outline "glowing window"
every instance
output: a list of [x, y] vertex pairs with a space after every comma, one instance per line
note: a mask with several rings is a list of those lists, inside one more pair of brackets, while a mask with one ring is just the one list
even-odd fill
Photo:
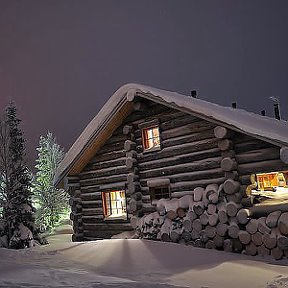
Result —
[[160, 149], [160, 138], [159, 127], [157, 126], [154, 127], [146, 128], [142, 130], [143, 138], [143, 144], [144, 150], [149, 150], [153, 148], [159, 147]]
[[261, 199], [261, 201], [270, 200], [288, 200], [288, 171], [278, 171], [280, 172], [276, 172], [262, 173], [256, 174], [256, 178], [255, 189], [252, 190], [252, 195], [259, 196]]
[[104, 215], [106, 219], [114, 219], [116, 218], [127, 219], [126, 206], [126, 201], [125, 192], [123, 191], [114, 191], [110, 192], [102, 192], [102, 199]]

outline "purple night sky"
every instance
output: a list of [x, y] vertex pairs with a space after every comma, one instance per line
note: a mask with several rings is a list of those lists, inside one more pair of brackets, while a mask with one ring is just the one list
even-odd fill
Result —
[[231, 102], [237, 101], [237, 107], [258, 113], [265, 108], [269, 116], [273, 115], [273, 103], [268, 97], [275, 96], [280, 98], [282, 117], [288, 120], [288, 0], [256, 0], [250, 1], [212, 0], [208, 1], [180, 0], [147, 0], [143, 1], [127, 0], [62, 0], [56, 1], [20, 0], [0, 0], [0, 106], [2, 110], [11, 99], [16, 103], [27, 143], [29, 164], [33, 164], [36, 154], [35, 150], [40, 135], [45, 135], [49, 129], [57, 138], [58, 143], [67, 151], [88, 123], [112, 94], [122, 85], [129, 82], [141, 83], [163, 89], [188, 94], [195, 88], [198, 92], [199, 98], [231, 107]]

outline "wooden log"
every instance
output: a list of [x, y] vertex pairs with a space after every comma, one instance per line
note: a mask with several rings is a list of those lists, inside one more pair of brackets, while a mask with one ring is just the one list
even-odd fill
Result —
[[231, 239], [225, 239], [223, 244], [223, 248], [225, 252], [232, 252], [233, 250], [233, 244]]
[[288, 235], [288, 212], [285, 212], [281, 214], [278, 220], [278, 226], [281, 233], [282, 234], [284, 235]]
[[174, 229], [176, 230], [172, 230], [170, 233], [170, 238], [172, 242], [177, 243], [179, 241], [181, 233], [181, 229]]
[[201, 242], [203, 243], [207, 243], [209, 239], [209, 238], [205, 230], [201, 230], [199, 233]]
[[130, 140], [126, 140], [124, 143], [124, 150], [128, 152], [132, 150], [135, 150], [136, 146], [136, 143]]
[[241, 209], [237, 212], [236, 217], [237, 219], [240, 224], [247, 224], [249, 220], [250, 214], [248, 209]]
[[242, 198], [241, 203], [242, 206], [245, 207], [252, 207], [254, 204], [254, 196], [247, 196], [249, 197]]
[[277, 226], [278, 220], [282, 212], [278, 210], [278, 211], [271, 212], [266, 218], [266, 225], [271, 228], [273, 228]]
[[283, 250], [282, 250], [278, 247], [276, 247], [271, 250], [271, 254], [274, 259], [279, 260], [283, 257]]
[[211, 193], [210, 193], [208, 197], [208, 201], [213, 204], [217, 204], [219, 200], [219, 196], [217, 192], [213, 192]]
[[204, 188], [200, 187], [196, 187], [193, 191], [193, 194], [194, 202], [197, 202], [201, 201], [204, 193]]
[[240, 187], [240, 183], [237, 181], [231, 179], [227, 179], [224, 183], [224, 184], [223, 188], [225, 193], [230, 195], [235, 193], [239, 191]]
[[216, 235], [216, 228], [212, 226], [208, 225], [207, 225], [204, 230], [206, 235], [209, 236], [207, 237], [211, 239], [214, 238]]
[[227, 223], [228, 221], [228, 217], [225, 209], [222, 209], [218, 211], [218, 216], [220, 224], [221, 223]]
[[235, 159], [228, 157], [226, 157], [222, 159], [221, 163], [221, 167], [223, 171], [228, 172], [234, 170], [238, 169], [237, 168], [237, 161], [236, 163]]
[[249, 208], [251, 215], [255, 216], [256, 217], [266, 216], [272, 212], [274, 212], [278, 210], [282, 212], [288, 212], [288, 205], [285, 203], [281, 204], [277, 204], [273, 205], [269, 204], [254, 205], [253, 207]]
[[242, 244], [239, 240], [240, 239], [231, 239], [232, 243], [233, 251], [237, 253], [242, 253], [243, 249], [243, 245]]
[[240, 230], [239, 233], [238, 237], [241, 243], [245, 245], [249, 244], [251, 240], [251, 234], [250, 234], [246, 231]]
[[180, 207], [178, 207], [176, 211], [177, 214], [179, 218], [184, 218], [185, 214], [186, 214], [184, 209]]
[[221, 139], [223, 140], [219, 140], [218, 143], [218, 147], [221, 151], [230, 150], [233, 146], [233, 142], [231, 140], [227, 139]]
[[197, 217], [197, 216], [194, 211], [189, 211], [183, 219], [183, 226], [186, 231], [190, 232], [192, 231], [192, 227], [193, 219], [194, 221]]
[[271, 249], [275, 247], [276, 247], [277, 242], [277, 238], [275, 234], [267, 234], [263, 235], [263, 242], [266, 248]]
[[268, 234], [271, 233], [271, 228], [266, 225], [266, 217], [262, 217], [258, 219], [258, 231], [264, 235], [264, 234]]
[[263, 244], [261, 245], [256, 248], [257, 250], [257, 254], [263, 256], [261, 257], [266, 257], [270, 255], [270, 250], [266, 248], [264, 244]]
[[199, 219], [195, 219], [192, 223], [192, 229], [198, 231], [199, 233], [202, 229], [202, 225]]
[[288, 250], [288, 237], [282, 235], [278, 237], [277, 240], [277, 247], [281, 249], [282, 250]]
[[222, 158], [228, 157], [231, 158], [235, 158], [236, 153], [235, 152], [234, 150], [223, 150], [225, 151], [221, 151], [221, 154]]
[[193, 210], [196, 214], [196, 215], [200, 216], [204, 211], [204, 206], [202, 202], [194, 202], [193, 206]]
[[170, 231], [172, 226], [172, 222], [169, 218], [165, 218], [164, 222], [160, 229], [160, 237], [162, 241], [166, 242], [170, 242], [171, 238], [170, 240]]
[[236, 224], [233, 223], [229, 225], [228, 228], [228, 233], [229, 237], [233, 238], [234, 239], [238, 238], [240, 229], [239, 230], [239, 226]]
[[229, 217], [233, 217], [236, 216], [238, 211], [240, 207], [238, 203], [237, 205], [235, 202], [228, 202], [226, 205], [226, 212]]
[[[181, 136], [194, 134], [193, 133], [194, 131], [195, 135], [197, 133], [205, 131], [210, 130], [211, 136], [214, 134], [212, 129], [214, 128], [214, 124], [210, 123], [207, 121], [198, 121], [196, 122], [195, 122], [178, 127], [173, 128], [163, 131], [161, 135], [163, 140], [169, 139]], [[193, 139], [189, 141], [195, 141]]]
[[279, 159], [274, 160], [262, 161], [261, 161], [253, 163], [239, 164], [237, 169], [239, 174], [244, 175], [255, 173], [256, 173], [259, 171], [261, 171], [263, 173], [273, 171], [279, 171], [287, 169], [287, 164], [285, 164]]
[[126, 166], [128, 169], [132, 169], [137, 163], [137, 160], [135, 158], [127, 157], [126, 160]]
[[208, 249], [216, 249], [216, 246], [214, 240], [209, 239], [205, 245], [205, 248]]
[[280, 150], [280, 158], [283, 163], [288, 164], [288, 147], [282, 147]]
[[235, 156], [237, 163], [240, 164], [256, 162], [260, 161], [273, 160], [279, 159], [279, 148], [277, 147], [271, 147], [267, 148], [249, 151], [243, 153], [237, 154]]
[[128, 135], [129, 134], [133, 131], [133, 127], [130, 125], [124, 125], [123, 130], [122, 130], [124, 135]]
[[257, 246], [259, 246], [263, 244], [263, 236], [258, 230], [257, 232], [251, 235], [251, 239], [253, 243]]
[[188, 209], [193, 202], [193, 195], [185, 195], [180, 198], [179, 199], [179, 207], [183, 208], [184, 209]]
[[257, 254], [257, 246], [252, 242], [249, 243], [249, 244], [245, 246], [245, 251], [247, 255], [249, 255], [253, 256]]
[[230, 130], [229, 131], [226, 127], [220, 126], [216, 126], [214, 129], [214, 133], [215, 137], [219, 139], [230, 138], [234, 136], [234, 131]]
[[178, 215], [177, 214], [175, 211], [171, 210], [169, 210], [168, 212], [167, 210], [166, 217], [171, 220], [172, 220], [176, 219]]
[[210, 226], [216, 226], [216, 223], [217, 225], [219, 219], [218, 218], [218, 214], [216, 213], [213, 214], [208, 216], [208, 222]]
[[222, 237], [226, 236], [228, 229], [228, 225], [224, 223], [218, 223], [216, 227], [216, 234]]
[[249, 219], [251, 220], [247, 223], [246, 227], [246, 231], [250, 233], [251, 234], [253, 234], [257, 232], [258, 227], [258, 223], [256, 219]]
[[219, 249], [223, 247], [224, 243], [224, 237], [223, 237], [219, 235], [217, 233], [213, 239], [213, 241], [215, 245], [215, 247]]
[[181, 238], [184, 239], [185, 243], [189, 243], [187, 242], [191, 241], [192, 237], [191, 239], [191, 233], [187, 231], [183, 231], [181, 235]]
[[199, 239], [200, 241], [199, 237], [200, 239], [200, 231], [194, 230], [192, 230], [191, 233], [191, 239], [194, 240]]
[[207, 207], [207, 212], [210, 216], [211, 215], [215, 214], [217, 210], [217, 206], [215, 204], [209, 203]]
[[136, 199], [131, 198], [129, 202], [128, 209], [131, 213], [136, 212], [136, 211], [141, 209], [143, 205], [142, 201], [141, 200], [139, 201], [134, 200]]
[[208, 224], [208, 216], [209, 216], [205, 210], [204, 213], [202, 215], [201, 214], [199, 218], [202, 225], [205, 226]]

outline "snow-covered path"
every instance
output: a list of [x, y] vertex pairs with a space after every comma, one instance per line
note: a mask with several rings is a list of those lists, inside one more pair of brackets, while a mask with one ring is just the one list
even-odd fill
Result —
[[89, 288], [104, 287], [125, 287], [132, 288], [153, 287], [186, 287], [201, 288], [205, 287], [214, 288], [232, 287], [236, 288], [244, 287], [255, 288], [259, 287], [280, 288], [288, 287], [288, 261], [263, 260], [258, 258], [218, 251], [197, 248], [169, 243], [162, 243], [149, 241], [117, 239], [78, 243], [69, 242], [70, 235], [58, 235], [50, 239], [50, 245], [19, 251], [0, 249], [0, 287], [40, 287], [44, 288], [53, 287]]

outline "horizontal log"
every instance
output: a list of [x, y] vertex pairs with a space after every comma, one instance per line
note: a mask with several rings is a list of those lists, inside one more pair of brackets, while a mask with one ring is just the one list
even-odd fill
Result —
[[224, 151], [229, 150], [233, 148], [233, 142], [231, 140], [227, 139], [222, 139], [218, 141], [218, 148], [222, 151]]
[[236, 161], [240, 164], [256, 162], [262, 161], [279, 159], [279, 148], [277, 147], [268, 147], [270, 148], [266, 148], [255, 150], [250, 151], [242, 153], [237, 153], [239, 154], [235, 155]]
[[272, 248], [276, 247], [277, 243], [277, 239], [276, 235], [270, 234], [267, 234], [263, 235], [263, 242], [266, 248], [270, 249], [274, 249]]
[[[277, 204], [273, 205], [265, 204], [257, 204], [252, 207], [248, 208], [252, 216], [255, 217], [267, 216], [269, 214], [278, 210], [279, 211], [284, 212], [288, 212], [288, 207], [287, 203], [282, 203], [284, 204]], [[279, 213], [278, 211], [277, 213]]]
[[82, 218], [83, 223], [102, 223], [104, 219], [104, 215], [102, 214], [98, 215], [83, 215]]
[[278, 220], [280, 216], [283, 213], [279, 210], [276, 210], [276, 211], [270, 213], [266, 218], [266, 223], [265, 221], [266, 225], [270, 228], [273, 228], [277, 226]]
[[[210, 130], [203, 130], [205, 131], [194, 133], [196, 132], [190, 132], [192, 133], [186, 135], [175, 137], [172, 135], [166, 139], [163, 139], [161, 136], [162, 143], [161, 141], [161, 145], [163, 148], [168, 147], [180, 145], [185, 143], [189, 143], [213, 138], [213, 130], [208, 128], [210, 128], [210, 126], [206, 125], [205, 128]], [[138, 140], [137, 143], [139, 143]]]
[[227, 172], [229, 171], [236, 170], [237, 168], [237, 161], [236, 163], [235, 159], [228, 157], [224, 157], [226, 158], [223, 158], [221, 162], [221, 166], [222, 170]]
[[113, 231], [122, 231], [120, 232], [127, 231], [131, 231], [132, 229], [131, 224], [129, 223], [120, 223], [122, 222], [116, 223], [109, 223], [107, 219], [107, 221], [108, 222], [101, 223], [93, 223], [95, 224], [89, 223], [83, 223], [83, 226], [84, 230], [91, 230], [104, 231], [108, 230]]
[[101, 170], [107, 168], [118, 166], [124, 166], [125, 164], [126, 157], [119, 157], [121, 158], [95, 163], [89, 163], [81, 173], [79, 174], [82, 178], [83, 180], [83, 176], [89, 174], [89, 172], [94, 170], [95, 171]]
[[170, 189], [172, 193], [177, 191], [186, 190], [192, 190], [198, 186], [205, 187], [206, 187], [206, 185], [214, 183], [219, 184], [223, 183], [225, 177], [213, 178], [210, 177], [209, 179], [203, 179], [195, 181], [188, 181], [175, 183], [171, 183]]
[[94, 201], [82, 201], [82, 209], [89, 208], [102, 208], [102, 200], [98, 200]]
[[90, 174], [88, 179], [88, 177], [80, 181], [82, 187], [92, 185], [97, 185], [108, 184], [118, 182], [123, 182], [127, 180], [127, 175], [126, 173], [124, 174], [120, 174], [103, 177], [99, 177], [95, 176], [93, 177], [94, 173], [93, 175]]
[[117, 190], [125, 190], [126, 184], [126, 182], [115, 182], [115, 183], [103, 185], [93, 185], [85, 186], [81, 187], [81, 192], [84, 193], [88, 193], [100, 191], [101, 192], [109, 192], [112, 190], [110, 189]]
[[154, 177], [158, 177], [166, 175], [173, 175], [177, 173], [183, 173], [190, 172], [207, 170], [220, 167], [220, 163], [221, 159], [220, 157], [213, 157], [215, 158], [210, 158], [183, 164], [174, 165], [170, 165], [170, 162], [166, 162], [166, 166], [162, 168], [155, 168], [148, 170], [143, 170], [142, 166], [141, 169], [139, 173], [140, 176], [144, 178]]
[[113, 176], [111, 175], [125, 174], [127, 173], [127, 169], [125, 165], [121, 166], [116, 166], [103, 169], [99, 170], [92, 170], [88, 172], [88, 171], [84, 174], [86, 175], [81, 176], [82, 178], [81, 183], [85, 183], [84, 180], [89, 179], [89, 180], [95, 178]]
[[255, 139], [252, 139], [252, 140], [238, 144], [234, 142], [234, 149], [236, 153], [237, 154], [238, 154], [254, 150], [254, 151], [259, 149], [275, 147], [274, 145], [270, 144], [270, 143]]
[[[117, 151], [112, 151], [108, 153], [104, 153], [100, 154], [100, 152], [95, 155], [90, 161], [89, 163], [92, 164], [102, 162], [109, 161], [122, 158], [126, 156], [126, 152], [124, 149], [124, 143], [123, 145], [123, 149], [121, 149]], [[87, 166], [87, 169], [90, 170], [89, 166]], [[86, 168], [84, 168], [84, 171], [86, 171]]]
[[82, 209], [82, 215], [85, 216], [98, 215], [102, 215], [103, 213], [103, 209], [101, 208], [84, 208], [86, 209]]
[[169, 121], [163, 122], [160, 125], [161, 130], [163, 131], [174, 128], [181, 127], [185, 125], [201, 121], [202, 122], [204, 121], [202, 119], [186, 114], [183, 115], [183, 116], [172, 119], [167, 120]]
[[246, 231], [241, 230], [238, 235], [240, 242], [245, 245], [249, 244], [251, 240], [251, 234]]
[[[212, 138], [212, 139], [203, 140], [195, 142], [182, 144], [180, 145], [165, 148], [161, 149], [163, 150], [157, 151], [157, 159], [170, 157], [172, 156], [174, 157], [178, 155], [181, 155], [189, 153], [202, 151], [215, 148], [217, 147], [217, 139]], [[155, 153], [140, 153], [138, 159], [140, 164], [141, 162], [155, 160]]]

